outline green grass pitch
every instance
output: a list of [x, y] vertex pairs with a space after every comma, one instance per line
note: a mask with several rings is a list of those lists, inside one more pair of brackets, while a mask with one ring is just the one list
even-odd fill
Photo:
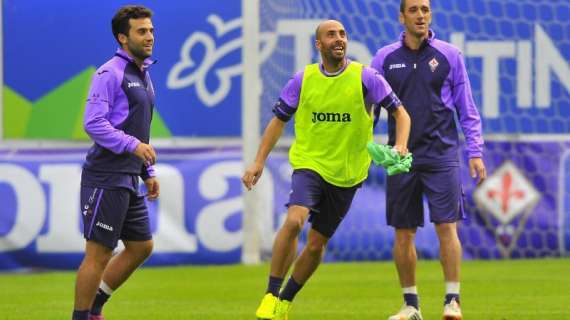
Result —
[[[127, 283], [115, 293], [104, 309], [107, 320], [128, 319], [207, 319], [224, 320], [255, 319], [254, 311], [265, 290], [268, 266], [201, 266], [158, 268], [143, 268], [137, 271]], [[465, 320], [476, 320], [570, 319], [570, 259], [548, 259], [542, 260], [486, 261], [465, 261], [462, 268], [462, 304]], [[401, 295], [396, 276], [395, 268], [391, 262], [375, 263], [353, 263], [323, 264], [297, 296], [289, 319], [320, 319], [329, 320], [344, 319], [385, 319], [400, 307]], [[0, 320], [20, 319], [71, 319], [75, 272], [48, 272], [31, 274], [0, 274]], [[421, 261], [418, 265], [418, 285], [424, 319], [440, 319], [444, 289], [441, 271], [438, 261]]]

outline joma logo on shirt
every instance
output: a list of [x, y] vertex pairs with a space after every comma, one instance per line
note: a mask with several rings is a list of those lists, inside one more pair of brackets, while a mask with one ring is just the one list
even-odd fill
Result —
[[96, 224], [96, 226], [112, 232], [113, 231], [113, 227], [106, 224], [102, 223], [98, 221]]
[[312, 115], [313, 115], [312, 120], [313, 123], [320, 122], [351, 122], [351, 115], [348, 113], [329, 113], [313, 112]]
[[128, 88], [137, 87], [141, 87], [141, 84], [138, 82], [129, 82], [128, 84]]
[[405, 62], [400, 64], [392, 64], [389, 66], [389, 70], [396, 69], [405, 68], [406, 66]]

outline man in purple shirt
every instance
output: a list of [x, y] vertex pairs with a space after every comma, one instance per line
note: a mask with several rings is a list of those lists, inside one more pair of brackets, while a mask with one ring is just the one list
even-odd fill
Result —
[[[429, 29], [432, 15], [429, 0], [401, 0], [399, 21], [406, 27], [399, 41], [380, 49], [370, 65], [384, 76], [406, 107], [412, 120], [409, 148], [415, 157], [410, 173], [387, 177], [387, 223], [395, 228], [394, 258], [403, 292], [405, 304], [400, 311], [388, 319], [393, 320], [420, 319], [419, 302], [415, 280], [415, 268], [417, 259], [414, 240], [417, 227], [423, 226], [423, 195], [427, 197], [430, 214], [430, 221], [434, 222], [440, 245], [440, 257], [446, 284], [446, 294], [444, 302], [444, 319], [461, 319], [459, 288], [461, 248], [457, 233], [457, 222], [464, 217], [462, 188], [460, 179], [458, 150], [459, 140], [454, 117], [456, 113], [466, 140], [470, 174], [480, 183], [487, 177], [482, 157], [483, 142], [480, 116], [474, 103], [462, 55], [458, 49], [450, 44], [435, 38], [434, 32]], [[394, 122], [389, 120], [389, 144], [394, 143]]]
[[[289, 159], [293, 167], [292, 184], [286, 220], [277, 233], [274, 243], [267, 289], [256, 314], [256, 318], [282, 320], [286, 319], [294, 297], [318, 267], [327, 244], [348, 211], [355, 193], [367, 175], [370, 163], [365, 144], [372, 139], [373, 113], [379, 113], [379, 107], [385, 108], [395, 120], [396, 128], [395, 149], [402, 154], [406, 153], [410, 125], [408, 116], [400, 101], [386, 82], [375, 70], [349, 60], [345, 56], [348, 41], [344, 27], [339, 21], [329, 20], [321, 23], [316, 30], [316, 47], [321, 55], [322, 63], [310, 65], [293, 76], [283, 89], [273, 109], [274, 116], [266, 128], [254, 162], [244, 173], [242, 180], [247, 189], [251, 189], [257, 182], [263, 172], [264, 164], [272, 148], [280, 137], [287, 122], [295, 115], [295, 141], [289, 153]], [[307, 218], [311, 223], [306, 245], [297, 258], [297, 238]], [[285, 276], [294, 262], [293, 271], [285, 287], [280, 291]]]
[[[156, 160], [155, 151], [149, 144], [151, 122], [155, 99], [151, 81], [147, 68], [155, 62], [150, 59], [154, 43], [154, 30], [151, 19], [152, 13], [149, 9], [141, 6], [124, 6], [118, 10], [112, 20], [112, 31], [120, 47], [112, 58], [97, 70], [93, 77], [84, 115], [84, 129], [94, 142], [87, 155], [82, 174], [81, 187], [81, 207], [86, 243], [85, 256], [77, 273], [73, 320], [102, 320], [101, 309], [110, 296], [151, 254], [153, 245], [147, 208], [144, 197], [138, 194], [139, 176], [143, 179], [146, 186], [148, 200], [155, 200], [159, 194], [159, 185], [152, 166]], [[126, 249], [111, 257], [119, 239], [124, 243]]]

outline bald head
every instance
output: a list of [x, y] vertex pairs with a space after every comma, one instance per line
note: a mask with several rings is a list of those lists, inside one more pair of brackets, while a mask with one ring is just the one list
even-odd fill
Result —
[[344, 63], [348, 41], [347, 35], [343, 25], [339, 21], [333, 20], [326, 20], [319, 24], [316, 30], [316, 35], [315, 47], [320, 53], [326, 69], [335, 70], [339, 65], [343, 65]]
[[320, 31], [325, 29], [327, 30], [331, 27], [336, 28], [334, 27], [339, 27], [344, 30], [344, 26], [339, 21], [335, 20], [325, 20], [318, 25], [315, 32], [315, 38], [316, 40], [320, 40]]

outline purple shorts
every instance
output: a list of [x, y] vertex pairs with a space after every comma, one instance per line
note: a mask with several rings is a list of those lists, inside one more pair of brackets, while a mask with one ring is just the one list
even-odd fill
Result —
[[335, 186], [327, 182], [316, 172], [308, 169], [298, 169], [293, 172], [292, 177], [292, 190], [287, 206], [297, 205], [305, 207], [310, 209], [310, 214], [309, 221], [312, 225], [312, 228], [328, 238], [331, 238], [349, 209], [356, 191], [361, 185], [347, 188]]
[[408, 173], [399, 174], [387, 177], [387, 185], [386, 200], [387, 207], [386, 211], [388, 224], [396, 228], [416, 228], [424, 225], [424, 213], [423, 196], [426, 196], [429, 208], [431, 222], [436, 224], [456, 222], [464, 218], [464, 197], [461, 183], [459, 167], [442, 167], [444, 168], [415, 169]]
[[144, 197], [124, 188], [106, 189], [94, 187], [81, 186], [81, 210], [84, 227], [84, 235], [85, 239], [94, 241], [112, 249], [116, 248], [118, 239], [136, 241], [143, 241], [152, 239], [148, 212]]

